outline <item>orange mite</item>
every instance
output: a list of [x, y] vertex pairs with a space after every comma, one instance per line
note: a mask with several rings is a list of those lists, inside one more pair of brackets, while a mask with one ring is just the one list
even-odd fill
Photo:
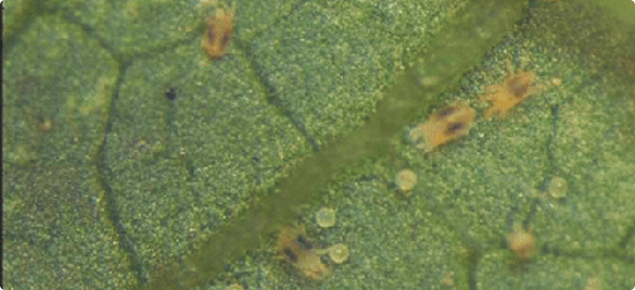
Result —
[[520, 225], [515, 225], [512, 233], [508, 235], [507, 239], [508, 247], [514, 254], [519, 260], [529, 260], [535, 257], [537, 253], [537, 246], [535, 238], [530, 229], [526, 231]]
[[507, 77], [502, 84], [498, 85], [490, 86], [487, 89], [490, 93], [480, 99], [492, 102], [493, 106], [486, 111], [484, 118], [489, 119], [496, 114], [502, 116], [506, 115], [510, 109], [514, 107], [537, 91], [533, 83], [536, 78], [536, 74], [532, 72], [521, 71]]
[[462, 136], [467, 135], [476, 116], [476, 111], [472, 108], [466, 105], [456, 104], [441, 109], [436, 112], [424, 123], [417, 126], [410, 131], [410, 139], [417, 143], [417, 147], [431, 151], [437, 147]]
[[228, 46], [229, 46], [233, 30], [234, 10], [217, 9], [214, 15], [206, 19], [207, 30], [201, 41], [201, 48], [213, 59], [219, 59], [225, 54]]
[[304, 227], [300, 226], [299, 227], [285, 226], [280, 229], [276, 248], [278, 252], [282, 253], [284, 259], [299, 269], [302, 274], [307, 277], [318, 281], [329, 273], [329, 268], [321, 261], [320, 256], [327, 253], [323, 250], [314, 249], [311, 243], [307, 239], [304, 234]]

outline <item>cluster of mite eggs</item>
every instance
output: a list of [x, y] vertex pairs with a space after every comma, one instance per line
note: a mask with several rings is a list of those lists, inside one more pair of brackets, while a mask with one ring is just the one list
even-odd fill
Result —
[[[276, 249], [282, 258], [298, 269], [301, 274], [308, 278], [318, 280], [328, 275], [330, 271], [330, 267], [322, 261], [321, 257], [327, 254], [333, 263], [338, 264], [344, 263], [349, 257], [349, 251], [347, 245], [339, 244], [323, 249], [316, 249], [306, 236], [304, 226], [285, 226], [280, 229]], [[476, 111], [467, 105], [457, 103], [441, 109], [432, 114], [427, 121], [417, 126], [410, 131], [410, 138], [418, 142], [416, 146], [427, 151], [431, 151], [453, 140], [467, 135], [476, 117]], [[520, 71], [507, 77], [501, 85], [488, 87], [489, 93], [480, 99], [492, 102], [492, 106], [485, 113], [485, 119], [490, 119], [495, 115], [504, 116], [513, 108], [535, 92], [534, 82], [536, 75], [530, 72]], [[513, 232], [508, 235], [507, 240], [508, 247], [519, 261], [531, 260], [536, 254], [536, 242], [533, 233], [520, 227], [515, 227]], [[412, 169], [401, 169], [394, 178], [398, 190], [407, 195], [417, 183], [417, 175]], [[324, 208], [316, 213], [316, 220], [319, 227], [327, 228], [335, 225], [335, 213], [333, 209]], [[563, 187], [560, 179], [554, 177], [553, 186], [555, 192]]]
[[[326, 249], [315, 249], [311, 243], [306, 237], [304, 226], [285, 226], [280, 229], [276, 248], [285, 260], [292, 264], [305, 276], [312, 279], [320, 279], [329, 273], [329, 267], [321, 261], [321, 256], [328, 254], [331, 260], [337, 265], [347, 261], [349, 254], [348, 246], [339, 243]], [[414, 127], [409, 133], [409, 138], [415, 142], [417, 148], [432, 151], [443, 145], [468, 134], [476, 117], [476, 111], [468, 105], [457, 103], [438, 110], [429, 117], [427, 121]], [[484, 118], [490, 120], [494, 115], [505, 116], [514, 107], [518, 105], [536, 91], [534, 84], [536, 73], [521, 70], [506, 77], [502, 84], [488, 87], [488, 94], [480, 98], [481, 101], [488, 101], [493, 104], [484, 114]], [[211, 59], [218, 60], [224, 56], [229, 46], [233, 30], [234, 10], [222, 9], [217, 9], [214, 14], [205, 20], [206, 31], [201, 40], [201, 48]], [[508, 236], [508, 246], [519, 259], [527, 259], [535, 255], [535, 241], [531, 232], [516, 228], [514, 232]], [[403, 169], [397, 173], [395, 180], [398, 190], [407, 195], [417, 183], [417, 174], [410, 169]], [[319, 226], [326, 228], [332, 226], [335, 222], [334, 211], [330, 209], [322, 209], [316, 215]], [[556, 187], [563, 182], [556, 178], [552, 183]], [[561, 194], [556, 188], [553, 193]]]
[[[476, 110], [465, 104], [457, 103], [440, 109], [435, 112], [424, 122], [417, 125], [408, 132], [410, 140], [414, 142], [416, 147], [427, 152], [433, 151], [440, 146], [467, 135], [476, 118]], [[479, 98], [479, 101], [487, 101], [492, 103], [491, 107], [484, 112], [484, 119], [489, 120], [496, 115], [502, 117], [506, 115], [514, 108], [538, 90], [534, 83], [537, 77], [535, 73], [521, 70], [508, 75], [501, 84], [487, 87], [487, 94]], [[536, 255], [537, 251], [536, 239], [531, 230], [516, 226], [513, 231], [507, 237], [507, 246], [518, 261], [529, 261]], [[395, 184], [400, 192], [408, 196], [417, 182], [417, 175], [413, 170], [405, 168], [399, 171], [395, 177]], [[554, 177], [549, 187], [549, 194], [555, 199], [559, 199], [565, 196], [566, 190], [566, 181], [560, 177]], [[555, 79], [551, 81], [553, 85], [560, 85], [560, 79]]]

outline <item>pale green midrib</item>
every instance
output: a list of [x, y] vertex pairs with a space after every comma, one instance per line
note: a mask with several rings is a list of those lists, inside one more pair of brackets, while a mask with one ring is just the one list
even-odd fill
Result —
[[[256, 248], [260, 237], [274, 231], [281, 224], [292, 221], [296, 214], [294, 209], [315, 199], [316, 190], [309, 190], [328, 181], [333, 173], [364, 158], [386, 157], [394, 154], [392, 143], [396, 135], [406, 125], [414, 122], [416, 113], [440, 105], [435, 99], [439, 94], [456, 85], [464, 73], [478, 63], [489, 49], [499, 42], [506, 33], [510, 32], [520, 16], [526, 1], [493, 0], [473, 0], [461, 10], [457, 20], [440, 29], [438, 45], [429, 49], [429, 53], [422, 56], [423, 61], [412, 69], [408, 70], [386, 93], [378, 105], [376, 114], [370, 117], [369, 121], [359, 129], [356, 135], [333, 142], [321, 151], [307, 158], [296, 167], [289, 169], [288, 176], [282, 178], [276, 194], [268, 194], [241, 218], [233, 221], [201, 242], [201, 247], [184, 260], [189, 266], [178, 266], [165, 272], [172, 274], [168, 276], [154, 275], [155, 279], [146, 285], [146, 289], [185, 289], [199, 285], [212, 279], [222, 272], [225, 264], [233, 261], [247, 250]], [[436, 77], [437, 83], [423, 87], [419, 80], [423, 77]]]

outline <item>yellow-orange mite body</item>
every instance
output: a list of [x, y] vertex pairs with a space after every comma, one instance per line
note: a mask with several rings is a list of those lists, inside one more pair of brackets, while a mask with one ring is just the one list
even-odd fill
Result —
[[321, 261], [320, 256], [327, 252], [323, 250], [314, 249], [312, 245], [304, 235], [304, 229], [301, 225], [300, 227], [285, 226], [280, 229], [276, 248], [278, 252], [281, 252], [285, 260], [294, 265], [305, 276], [312, 279], [317, 280], [321, 279], [329, 273], [329, 268]]
[[[457, 104], [440, 109], [436, 112], [424, 123], [419, 125], [410, 131], [410, 139], [418, 143], [417, 147], [431, 151], [437, 147], [462, 136], [467, 135], [476, 116], [476, 111], [467, 105]], [[420, 142], [422, 138], [424, 142]]]
[[502, 116], [506, 115], [510, 110], [535, 92], [534, 82], [536, 78], [536, 74], [532, 72], [522, 71], [522, 70], [507, 77], [502, 84], [498, 85], [490, 86], [487, 89], [490, 93], [480, 99], [492, 102], [492, 107], [485, 112], [485, 118], [488, 119], [492, 118], [496, 114]]
[[201, 48], [213, 59], [219, 59], [225, 54], [230, 42], [233, 30], [234, 10], [217, 9], [213, 15], [206, 19], [206, 23], [207, 29], [201, 40]]

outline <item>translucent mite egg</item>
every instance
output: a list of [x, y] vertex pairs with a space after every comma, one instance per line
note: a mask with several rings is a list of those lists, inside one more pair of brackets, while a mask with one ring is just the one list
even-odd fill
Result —
[[403, 192], [408, 192], [416, 185], [417, 181], [417, 177], [416, 173], [412, 170], [408, 169], [403, 169], [397, 173], [395, 180], [395, 182], [399, 190]]
[[561, 199], [566, 197], [567, 185], [567, 181], [563, 178], [558, 176], [554, 176], [551, 180], [550, 184], [548, 188], [548, 192], [551, 197], [555, 199]]
[[528, 260], [532, 258], [536, 255], [537, 251], [536, 241], [534, 236], [530, 231], [525, 231], [522, 227], [518, 225], [514, 227], [514, 232], [509, 235], [507, 239], [509, 249], [513, 252], [518, 259], [523, 260]]
[[337, 264], [341, 264], [345, 262], [349, 259], [350, 256], [350, 252], [348, 246], [344, 244], [337, 244], [328, 248], [328, 253], [329, 257], [333, 262]]
[[334, 209], [328, 208], [321, 208], [316, 214], [316, 221], [319, 226], [323, 228], [328, 228], [334, 226], [336, 221], [336, 212]]

